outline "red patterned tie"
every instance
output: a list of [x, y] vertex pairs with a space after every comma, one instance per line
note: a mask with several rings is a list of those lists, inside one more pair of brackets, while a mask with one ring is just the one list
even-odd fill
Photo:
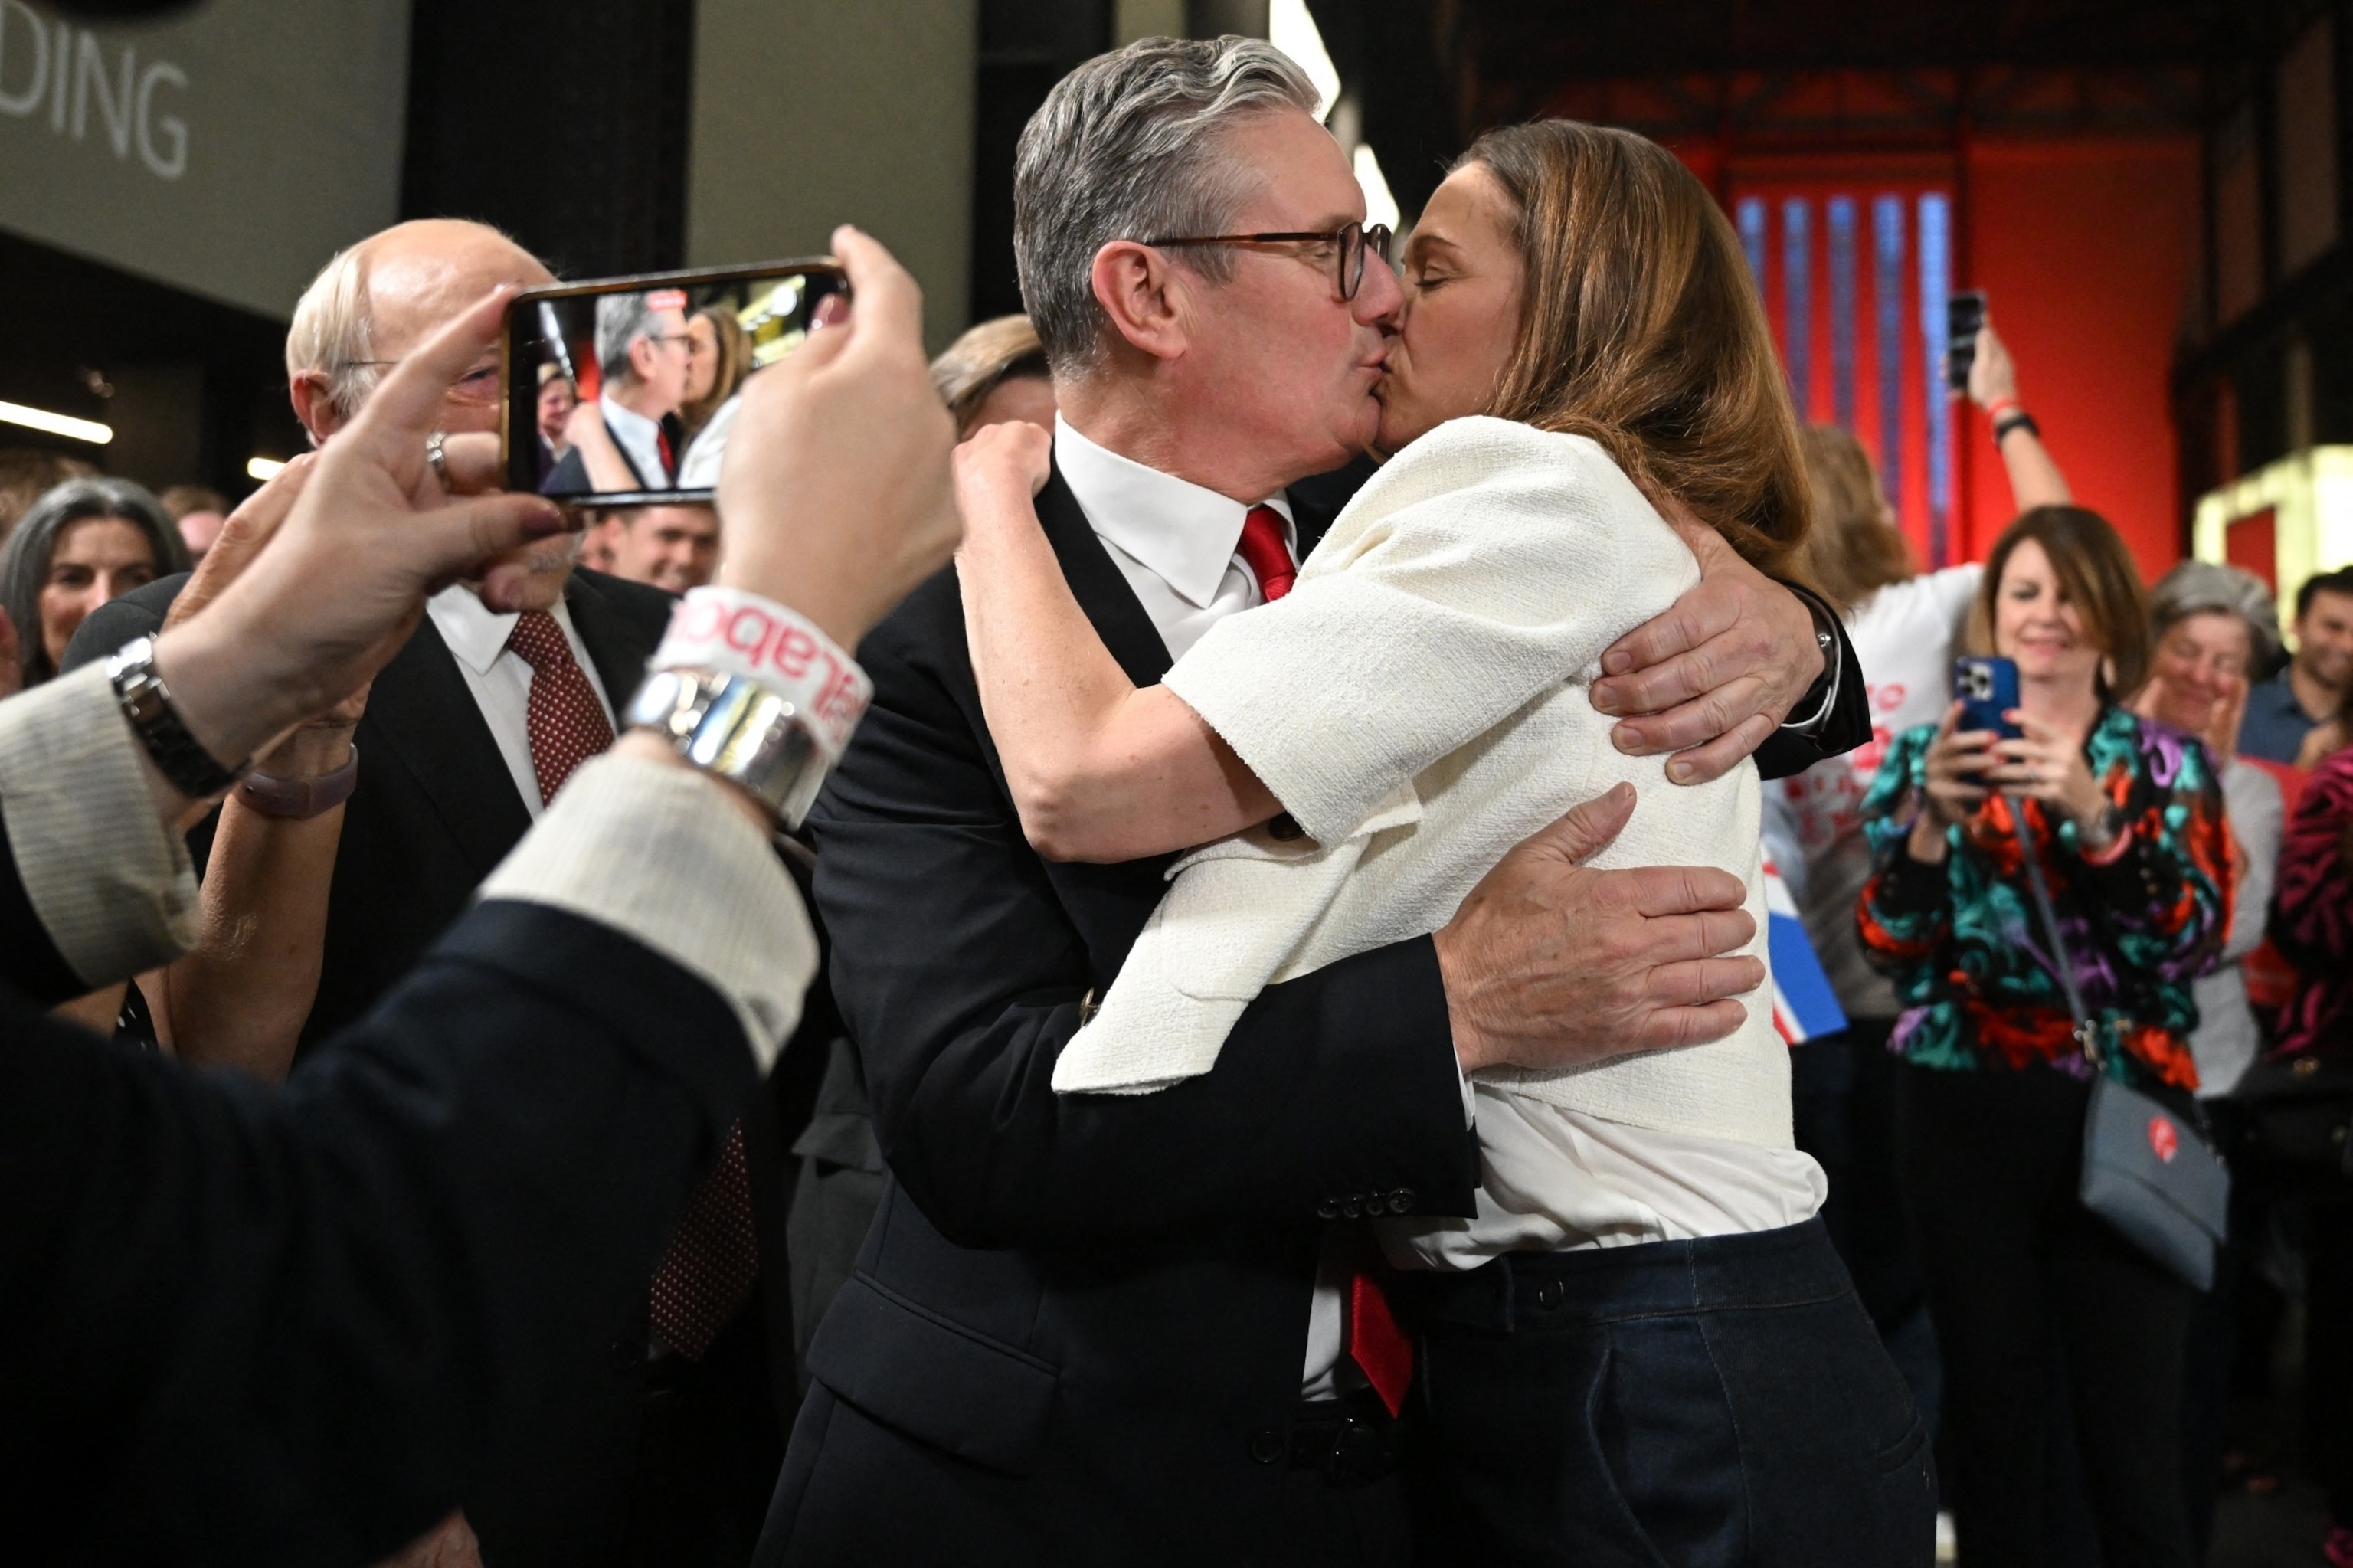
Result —
[[596, 694], [577, 663], [563, 630], [551, 615], [541, 610], [520, 614], [511, 631], [508, 646], [533, 669], [527, 708], [527, 729], [535, 778], [543, 805], [551, 800], [580, 763], [609, 748], [615, 735]]
[[1281, 514], [1270, 506], [1261, 504], [1249, 509], [1236, 551], [1255, 576], [1265, 601], [1271, 602], [1284, 597], [1293, 588], [1298, 572], [1285, 538], [1285, 526]]
[[[1357, 1269], [1350, 1279], [1347, 1304], [1347, 1352], [1393, 1416], [1398, 1414], [1412, 1378], [1413, 1345], [1398, 1322], [1373, 1268]], [[1254, 574], [1266, 602], [1280, 600], [1293, 589], [1297, 575], [1282, 515], [1270, 506], [1261, 504], [1249, 510], [1236, 552]]]
[[[733, 1128], [722, 1156], [691, 1196], [654, 1277], [649, 1303], [651, 1325], [670, 1346], [697, 1361], [746, 1299], [755, 1277], [758, 1255], [741, 1124]], [[581, 763], [608, 747], [614, 738], [610, 725], [558, 624], [545, 612], [527, 612], [518, 617], [508, 645], [533, 668], [527, 722], [534, 771], [544, 805]]]
[[689, 1199], [670, 1243], [654, 1276], [649, 1305], [651, 1324], [660, 1337], [690, 1361], [699, 1361], [748, 1298], [758, 1272], [758, 1253], [741, 1122], [732, 1131], [720, 1159]]

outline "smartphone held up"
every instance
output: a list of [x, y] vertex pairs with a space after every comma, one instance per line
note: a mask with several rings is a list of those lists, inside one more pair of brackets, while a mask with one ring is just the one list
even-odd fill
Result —
[[2003, 740], [2020, 738], [2023, 731], [2006, 715], [2021, 705], [2019, 666], [2010, 657], [1964, 656], [1954, 661], [1953, 693], [1964, 708], [1956, 728], [1960, 732], [1988, 731]]
[[594, 281], [524, 291], [511, 304], [502, 345], [502, 441], [508, 488], [601, 507], [712, 503], [737, 395], [748, 378], [791, 354], [820, 321], [833, 319], [847, 302], [849, 285], [840, 266], [828, 258]]
[[1945, 367], [1947, 387], [1955, 393], [1966, 393], [1975, 358], [1977, 339], [1986, 322], [1987, 296], [1982, 291], [1968, 291], [1947, 297], [1947, 339]]

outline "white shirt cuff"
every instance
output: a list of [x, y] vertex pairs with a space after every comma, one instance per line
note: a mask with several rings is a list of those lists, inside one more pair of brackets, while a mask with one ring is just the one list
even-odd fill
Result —
[[198, 890], [181, 832], [160, 819], [141, 758], [140, 743], [122, 715], [100, 662], [57, 678], [0, 704], [0, 808], [20, 881], [36, 913], [67, 963], [93, 991], [179, 958], [193, 946], [197, 934]]
[[636, 939], [702, 978], [728, 1001], [742, 1022], [761, 1072], [767, 1072], [799, 1021], [804, 994], [817, 969], [818, 948], [806, 909], [770, 843], [723, 794], [725, 787], [691, 770], [641, 758], [605, 756], [583, 765], [518, 846], [484, 883], [479, 896], [543, 904], [596, 921]]

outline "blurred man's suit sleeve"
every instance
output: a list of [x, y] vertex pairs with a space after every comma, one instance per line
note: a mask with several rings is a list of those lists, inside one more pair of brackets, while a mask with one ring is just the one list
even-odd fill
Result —
[[[44, 987], [83, 986], [100, 959], [132, 968], [170, 957], [172, 918], [123, 888], [76, 895], [49, 860], [78, 854], [88, 884], [176, 864], [161, 881], [176, 895], [185, 866], [141, 837], [158, 830], [153, 807], [82, 824], [83, 844], [58, 838], [63, 807], [0, 769], [0, 932], [8, 938], [0, 1005], [0, 1530], [25, 1558], [325, 1564], [382, 1558], [456, 1507], [542, 1415], [545, 1398], [610, 1356], [610, 1327], [643, 1292], [685, 1196], [792, 1027], [817, 954], [804, 910], [764, 839], [708, 779], [643, 759], [607, 758], [586, 767], [467, 916], [378, 1008], [281, 1090], [105, 1045], [37, 1011]], [[130, 739], [103, 685], [78, 695], [61, 681], [54, 712], [0, 703], [0, 757], [26, 738], [79, 733], [87, 749], [53, 754], [61, 789], [80, 776], [95, 795], [113, 764], [104, 724]], [[73, 925], [93, 897], [144, 936], [100, 938]]]
[[79, 996], [180, 956], [195, 941], [198, 891], [184, 842], [158, 819], [132, 731], [121, 715], [101, 666], [91, 664], [0, 703], [0, 821], [5, 821], [12, 874], [0, 879], [0, 979], [44, 1005]]

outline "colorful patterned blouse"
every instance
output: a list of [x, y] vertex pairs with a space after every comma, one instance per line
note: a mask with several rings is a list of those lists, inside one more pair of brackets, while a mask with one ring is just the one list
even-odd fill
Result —
[[[2105, 710], [2085, 744], [2091, 771], [2122, 812], [2126, 831], [2104, 855], [2083, 855], [2073, 820], [2033, 800], [2022, 803], [2084, 1005], [2099, 1025], [2111, 1076], [2195, 1088], [2197, 1073], [2186, 1042], [2197, 1018], [2189, 983], [2213, 965], [2231, 916], [2228, 837], [2219, 785], [2209, 756], [2198, 742], [2117, 707]], [[1917, 863], [1905, 851], [1936, 729], [1924, 726], [1899, 736], [1861, 809], [1876, 864], [1857, 912], [1865, 955], [1893, 980], [1905, 1006], [1889, 1047], [1918, 1065], [1939, 1069], [2021, 1068], [2039, 1059], [2080, 1075], [2088, 1073], [2021, 861], [2011, 800], [1997, 793], [1972, 822], [1948, 830], [1949, 856], [1941, 866]]]
[[2284, 1054], [2323, 1051], [2353, 1053], [2353, 869], [2348, 868], [2342, 849], [2346, 829], [2353, 823], [2353, 747], [2328, 756], [2314, 771], [2287, 829], [2281, 850], [2271, 931], [2275, 944], [2302, 972], [2299, 986], [2281, 1022], [2280, 1052]]

